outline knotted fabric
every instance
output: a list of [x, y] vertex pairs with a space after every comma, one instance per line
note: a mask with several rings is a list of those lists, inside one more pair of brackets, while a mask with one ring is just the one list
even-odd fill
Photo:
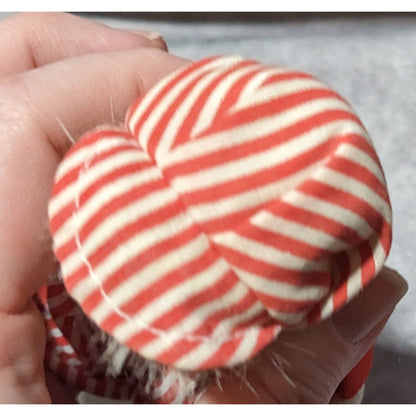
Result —
[[[284, 328], [305, 326], [327, 318], [360, 292], [377, 274], [383, 265], [391, 245], [391, 210], [384, 175], [372, 143], [363, 125], [346, 101], [335, 92], [308, 74], [283, 68], [268, 66], [236, 56], [220, 56], [195, 62], [162, 80], [129, 108], [124, 127], [100, 127], [82, 137], [68, 152], [57, 171], [49, 211], [55, 253], [60, 265], [60, 277], [51, 282], [41, 298], [45, 312], [67, 342], [81, 327], [104, 333], [102, 340], [112, 340], [142, 360], [186, 373], [234, 366], [247, 361], [275, 339]], [[77, 327], [64, 322], [75, 309], [85, 323]], [[159, 385], [169, 372], [159, 376]]]

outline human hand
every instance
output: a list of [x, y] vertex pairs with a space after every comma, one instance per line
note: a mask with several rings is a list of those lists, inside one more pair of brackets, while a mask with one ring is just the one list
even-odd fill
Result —
[[229, 372], [221, 377], [219, 385], [211, 384], [198, 403], [296, 403], [300, 404], [329, 403], [340, 383], [374, 344], [399, 300], [404, 296], [408, 288], [405, 280], [397, 273], [385, 267], [375, 279], [354, 299], [331, 318], [302, 330], [286, 331], [280, 334], [276, 341], [264, 350], [248, 364], [245, 374]]
[[[45, 282], [54, 265], [47, 222], [47, 205], [56, 166], [72, 144], [62, 126], [75, 138], [97, 125], [114, 120], [121, 121], [129, 104], [164, 76], [188, 62], [157, 49], [164, 46], [159, 40], [155, 44], [130, 32], [115, 31], [85, 20], [66, 15], [21, 15], [1, 23], [0, 51], [5, 56], [11, 56], [7, 63], [0, 64], [0, 107], [0, 198], [9, 202], [0, 207], [0, 315], [0, 402], [44, 403], [51, 401], [43, 373], [43, 359], [45, 336], [42, 319], [30, 298]], [[257, 390], [257, 395], [240, 388], [240, 381], [226, 376], [222, 381], [223, 391], [212, 385], [201, 399], [205, 402], [327, 402], [338, 384], [373, 343], [402, 292], [405, 285], [400, 277], [385, 277], [384, 271], [367, 290], [339, 315], [355, 311], [364, 324], [381, 321], [373, 331], [354, 347], [342, 341], [333, 325], [339, 317], [301, 332], [287, 332], [269, 349], [279, 354], [293, 366], [283, 374], [273, 370], [267, 360], [267, 351], [256, 358], [248, 369], [247, 381]], [[54, 379], [49, 387], [53, 402], [57, 400], [56, 383]], [[290, 391], [286, 376], [295, 381], [296, 393]], [[300, 353], [301, 349], [309, 350], [314, 358]], [[69, 400], [68, 394], [59, 400]], [[355, 331], [356, 321], [350, 330]]]
[[[0, 237], [0, 403], [45, 403], [52, 400], [45, 386], [43, 363], [45, 332], [42, 318], [31, 298], [46, 281], [54, 266], [47, 217], [47, 205], [56, 167], [71, 143], [62, 126], [74, 137], [99, 124], [115, 120], [121, 122], [130, 103], [159, 79], [185, 63], [182, 59], [170, 57], [163, 51], [166, 47], [161, 39], [148, 40], [143, 32], [139, 34], [110, 28], [90, 21], [66, 14], [18, 14], [0, 22], [0, 110]], [[51, 387], [57, 386], [54, 379]]]

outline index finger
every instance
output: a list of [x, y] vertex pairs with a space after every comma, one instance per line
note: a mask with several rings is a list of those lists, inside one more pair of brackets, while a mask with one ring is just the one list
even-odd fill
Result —
[[8, 58], [0, 61], [0, 77], [28, 70], [71, 57], [96, 52], [108, 52], [122, 49], [126, 50], [141, 47], [156, 47], [166, 50], [166, 46], [160, 36], [154, 33], [141, 31], [133, 32], [111, 28], [103, 24], [65, 13], [20, 13], [12, 16], [0, 22], [0, 55]]
[[47, 277], [54, 267], [47, 216], [47, 206], [55, 171], [64, 152], [71, 146], [57, 119], [75, 136], [105, 122], [110, 118], [109, 103], [110, 95], [114, 96], [114, 114], [121, 116], [136, 97], [142, 94], [161, 78], [188, 62], [153, 48], [141, 48], [134, 51], [121, 51], [102, 54], [93, 54], [62, 61], [0, 81], [0, 179], [0, 200], [5, 202], [0, 205], [0, 310], [14, 312], [20, 311], [29, 298], [47, 281]]

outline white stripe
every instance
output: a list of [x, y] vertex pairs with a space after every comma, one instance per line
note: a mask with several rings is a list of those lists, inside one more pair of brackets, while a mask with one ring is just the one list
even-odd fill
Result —
[[[203, 169], [201, 169], [196, 172], [173, 179], [171, 184], [182, 193], [190, 193], [202, 189], [212, 187], [234, 180], [250, 176], [270, 168], [277, 166], [314, 149], [316, 147], [334, 138], [338, 134], [357, 130], [357, 124], [344, 120], [338, 120], [310, 130], [290, 140], [261, 152], [257, 152], [253, 154], [236, 160], [226, 161], [221, 164]], [[258, 135], [256, 130], [252, 130], [246, 125], [246, 131], [251, 131], [253, 141]], [[250, 139], [248, 145], [252, 144]]]
[[[91, 313], [96, 322], [102, 322], [111, 313], [115, 310], [119, 310], [118, 306], [127, 302], [139, 293], [155, 283], [162, 277], [205, 253], [209, 248], [208, 242], [204, 236], [201, 235], [196, 238], [161, 257], [124, 279], [111, 293], [107, 295], [108, 301], [100, 303]], [[114, 271], [99, 267], [91, 273], [91, 280], [95, 281], [95, 288], [86, 282], [81, 282], [71, 291], [74, 298], [81, 302], [89, 295], [91, 286], [93, 290], [97, 287], [102, 291], [102, 283], [106, 277]], [[126, 319], [124, 320], [131, 320], [131, 318], [122, 312], [118, 314]], [[145, 328], [147, 324], [143, 323], [141, 328]]]
[[[244, 283], [257, 292], [270, 296], [275, 296], [290, 301], [308, 302], [314, 300], [319, 300], [326, 295], [329, 289], [325, 286], [321, 286], [317, 284], [313, 285], [306, 285], [298, 286], [288, 283], [275, 280], [267, 279], [259, 275], [254, 274], [235, 266], [234, 265], [233, 269]], [[275, 265], [279, 265], [277, 261]]]
[[187, 95], [186, 97], [176, 109], [173, 115], [169, 120], [159, 140], [157, 148], [155, 152], [155, 159], [158, 160], [166, 155], [171, 147], [181, 127], [185, 120], [193, 110], [193, 107], [203, 91], [213, 80], [215, 78], [225, 70], [218, 70], [210, 73], [198, 81], [191, 91]]
[[264, 230], [284, 235], [298, 241], [301, 241], [315, 247], [335, 252], [349, 248], [346, 243], [323, 231], [313, 228], [310, 226], [291, 221], [282, 217], [276, 216], [266, 211], [263, 210], [250, 219], [250, 223], [251, 223]]
[[237, 108], [240, 106], [240, 102], [243, 103], [255, 94], [256, 90], [260, 88], [262, 83], [266, 81], [270, 77], [286, 73], [291, 73], [292, 71], [290, 69], [278, 67], [265, 67], [261, 64], [259, 68], [263, 68], [260, 72], [256, 74], [248, 80], [248, 82], [244, 85], [236, 103], [233, 108]]
[[248, 357], [251, 357], [253, 351], [256, 346], [261, 330], [261, 328], [255, 327], [247, 330], [247, 332], [244, 336], [238, 347], [230, 358], [227, 362], [227, 367], [240, 363], [243, 359], [247, 360]]
[[[369, 239], [369, 243], [371, 247], [371, 256], [374, 261], [375, 269], [375, 273], [374, 277], [379, 273], [384, 264], [386, 258], [386, 254], [380, 241], [378, 236], [375, 232]], [[349, 300], [353, 297], [357, 295], [362, 289], [362, 268], [360, 273], [353, 274], [348, 280], [347, 284], [348, 284], [347, 288], [348, 298]], [[352, 269], [357, 268], [361, 268], [361, 257], [357, 249], [351, 249], [348, 254]], [[368, 281], [372, 279], [367, 279]]]
[[380, 213], [387, 223], [391, 224], [391, 209], [389, 204], [368, 186], [361, 182], [353, 178], [326, 167], [322, 165], [322, 168], [315, 173], [314, 178], [321, 182], [340, 190], [351, 194], [364, 201], [371, 206], [378, 212]]
[[170, 388], [178, 381], [178, 377], [176, 372], [175, 370], [171, 370], [167, 375], [163, 377], [161, 385], [155, 388], [153, 392], [153, 397], [155, 398], [159, 398], [169, 391]]
[[[249, 257], [263, 261], [269, 264], [274, 265], [291, 270], [300, 271], [328, 271], [328, 260], [315, 261], [306, 259], [292, 254], [288, 252], [279, 250], [266, 244], [261, 243], [242, 236], [232, 231], [225, 232], [216, 234], [211, 238], [216, 244], [233, 249]], [[285, 288], [285, 283], [267, 281], [271, 288], [276, 286], [276, 290], [282, 291], [282, 293], [286, 293]], [[297, 286], [295, 292], [300, 294], [299, 300], [304, 298], [300, 295], [302, 291], [307, 289], [305, 287], [299, 288]], [[286, 296], [290, 296], [290, 291], [294, 289], [290, 284], [287, 288], [288, 292]], [[246, 280], [246, 275], [239, 275], [245, 282]], [[294, 292], [292, 299], [297, 299], [296, 295]]]
[[101, 152], [103, 152], [126, 143], [126, 138], [121, 136], [107, 136], [103, 138], [98, 140], [97, 140], [92, 144], [80, 148], [65, 157], [63, 161], [59, 166], [56, 173], [55, 178], [55, 183], [62, 179], [65, 174], [84, 163], [87, 160], [91, 159], [91, 156]]
[[[136, 320], [140, 320], [140, 325], [144, 327], [149, 325], [163, 315], [175, 307], [180, 304], [186, 304], [186, 300], [194, 295], [201, 293], [211, 285], [216, 283], [222, 279], [229, 268], [225, 262], [221, 259], [214, 263], [209, 267], [196, 275], [189, 278], [166, 292], [161, 294], [151, 303], [140, 309], [140, 312], [135, 316]], [[141, 292], [132, 284], [130, 290], [126, 290], [126, 295], [122, 300], [119, 296], [116, 300], [112, 294], [111, 296], [112, 303], [120, 306]], [[113, 333], [117, 338], [121, 335], [117, 328]], [[189, 259], [182, 259], [181, 264], [185, 263]]]
[[[214, 347], [229, 338], [229, 334], [226, 334], [222, 337], [215, 339], [205, 336], [192, 335], [192, 332], [196, 329], [212, 315], [221, 310], [228, 309], [234, 304], [237, 303], [246, 296], [249, 290], [244, 284], [237, 282], [233, 287], [220, 297], [199, 307], [176, 325], [161, 333], [157, 339], [145, 345], [140, 349], [139, 353], [149, 359], [154, 359], [159, 355], [171, 347], [180, 340], [185, 340], [205, 342], [212, 342]], [[125, 341], [137, 331], [137, 326], [132, 325], [123, 329], [123, 338], [121, 338], [121, 342]]]
[[207, 202], [192, 206], [188, 206], [188, 210], [194, 219], [200, 223], [224, 217], [238, 212], [247, 209], [260, 206], [278, 198], [285, 194], [311, 176], [320, 164], [320, 161], [285, 178], [254, 189], [211, 202]]
[[69, 354], [73, 354], [74, 352], [74, 350], [71, 345], [67, 344], [63, 345], [56, 345], [54, 348], [55, 351], [57, 352], [61, 352]]
[[160, 120], [166, 112], [169, 107], [186, 88], [189, 84], [201, 74], [215, 68], [235, 64], [243, 59], [239, 57], [231, 56], [214, 60], [187, 75], [186, 77], [179, 80], [162, 98], [155, 107], [147, 119], [142, 124], [138, 132], [138, 139], [146, 152], [148, 148], [148, 141], [154, 129], [160, 121]]
[[224, 98], [235, 83], [245, 75], [257, 69], [261, 68], [261, 65], [254, 64], [234, 71], [221, 81], [210, 94], [204, 106], [200, 112], [193, 128], [191, 132], [191, 137], [194, 138], [210, 126]]
[[282, 195], [280, 199], [294, 206], [317, 214], [337, 222], [355, 231], [364, 239], [368, 238], [373, 233], [372, 229], [366, 221], [354, 212], [321, 199], [310, 196], [293, 189], [289, 192]]
[[338, 148], [335, 153], [340, 156], [349, 160], [353, 162], [361, 165], [367, 169], [377, 177], [382, 184], [385, 184], [385, 178], [380, 166], [366, 153], [352, 144], [348, 143], [342, 143]]
[[350, 266], [350, 270], [354, 272], [348, 277], [347, 284], [347, 300], [351, 300], [362, 288], [362, 278], [361, 257], [359, 252], [356, 247], [352, 247], [351, 249], [346, 252]]
[[284, 96], [304, 91], [318, 89], [323, 89], [330, 91], [327, 87], [317, 80], [312, 78], [294, 78], [296, 79], [284, 80], [273, 83], [260, 88], [252, 93], [251, 95], [239, 100], [236, 104], [230, 111], [231, 113], [247, 108], [259, 105]]
[[[78, 189], [80, 194], [85, 191], [85, 190], [104, 176], [121, 167], [136, 163], [138, 164], [144, 161], [149, 160], [148, 156], [144, 154], [136, 148], [132, 149], [122, 149], [116, 154], [111, 157], [101, 161], [92, 167], [89, 168], [90, 172], [83, 174], [82, 180]], [[64, 189], [58, 194], [54, 196], [49, 205], [49, 214], [52, 218], [54, 216], [69, 203], [73, 200], [73, 194], [74, 190], [72, 186], [69, 186]]]
[[148, 91], [143, 95], [135, 111], [131, 113], [128, 122], [128, 127], [131, 134], [134, 134], [134, 131], [139, 120], [148, 109], [153, 102], [156, 97], [180, 71], [184, 70], [182, 68], [177, 71], [175, 71], [169, 75], [163, 78]]
[[[135, 112], [132, 113], [128, 122], [129, 130], [133, 133], [139, 120], [152, 103], [156, 97], [168, 83], [172, 81], [176, 77], [182, 73], [187, 68], [181, 68], [165, 77], [149, 90], [143, 97]], [[199, 74], [208, 70], [216, 67], [227, 62], [227, 61], [224, 62], [223, 58], [219, 58], [207, 63], [202, 68], [201, 66], [198, 70], [194, 70], [191, 74], [196, 72]], [[233, 57], [231, 58], [237, 59], [237, 57]]]
[[183, 380], [184, 379], [180, 378], [180, 385], [178, 391], [178, 393], [174, 399], [171, 403], [172, 404], [183, 404], [187, 397], [190, 395], [192, 396], [195, 391], [196, 386], [196, 382], [193, 380], [189, 381], [186, 385], [183, 384]]
[[[172, 151], [168, 159], [163, 160], [163, 167], [170, 166], [214, 152], [218, 152], [219, 146], [223, 149], [230, 148], [252, 141], [256, 138], [272, 134], [322, 112], [332, 110], [343, 110], [351, 113], [350, 107], [338, 98], [317, 98], [296, 106], [280, 113], [258, 119], [250, 123], [247, 123], [200, 138], [196, 141], [191, 141]], [[340, 128], [347, 126], [350, 128], [352, 123], [356, 124], [352, 132], [355, 133], [361, 133], [365, 130], [355, 122], [348, 120], [343, 120]], [[339, 134], [344, 133], [342, 128]], [[162, 167], [162, 162], [158, 164]]]
[[48, 329], [48, 337], [53, 338], [59, 338], [63, 336], [63, 335], [60, 329], [58, 328], [51, 328], [53, 329]]
[[[83, 205], [79, 209], [74, 211], [73, 216], [69, 216], [67, 220], [54, 234], [54, 240], [56, 244], [63, 245], [71, 238], [74, 230], [68, 233], [68, 229], [65, 227], [66, 223], [72, 223], [71, 227], [76, 227], [76, 230], [81, 230], [89, 220], [115, 198], [131, 190], [135, 187], [140, 186], [155, 180], [159, 179], [159, 172], [156, 168], [146, 170], [140, 173], [135, 173], [124, 176], [117, 180], [109, 183], [105, 185], [98, 191]], [[176, 195], [167, 189], [161, 189], [161, 190], [149, 193], [147, 196], [134, 201], [117, 211], [105, 220], [91, 233], [87, 239], [93, 241], [93, 236], [97, 236], [96, 240], [103, 240], [113, 234], [113, 230], [118, 229], [130, 222], [158, 209], [166, 204], [176, 200]], [[79, 195], [77, 191], [76, 185], [73, 185], [73, 192], [76, 206]]]
[[271, 309], [268, 309], [269, 314], [279, 322], [283, 323], [286, 325], [294, 326], [295, 325], [300, 325], [305, 322], [305, 321], [310, 310], [306, 310], [303, 312], [282, 312]]
[[[181, 214], [163, 223], [148, 229], [119, 245], [93, 270], [95, 274], [101, 281], [116, 271], [120, 267], [132, 259], [139, 256], [142, 252], [156, 244], [164, 241], [174, 236], [192, 225], [192, 223], [187, 214]], [[82, 256], [85, 262], [88, 257], [88, 248], [81, 246], [75, 254]], [[67, 276], [71, 274], [76, 270], [69, 261], [65, 260], [63, 264], [66, 268]], [[157, 263], [162, 270], [169, 270], [168, 266], [165, 262], [158, 259]], [[78, 293], [77, 299], [81, 298], [83, 293]], [[185, 244], [184, 248], [189, 247]], [[198, 245], [203, 243], [199, 241]], [[105, 241], [104, 238], [101, 242]]]
[[[222, 320], [210, 334], [209, 338], [213, 340], [222, 339], [226, 340], [229, 339], [231, 331], [236, 327], [239, 322], [253, 317], [264, 311], [264, 307], [259, 302], [255, 302], [251, 307], [240, 314], [231, 316]], [[212, 353], [217, 351], [220, 344], [216, 342], [207, 342], [202, 343], [197, 347], [193, 349], [188, 353], [181, 357], [174, 365], [189, 362], [193, 362], [196, 367], [200, 366], [203, 362], [207, 360]], [[248, 329], [249, 330], [240, 330], [251, 334], [252, 330]], [[239, 335], [236, 336], [243, 336], [241, 331]], [[257, 338], [255, 338], [253, 342], [257, 342]]]

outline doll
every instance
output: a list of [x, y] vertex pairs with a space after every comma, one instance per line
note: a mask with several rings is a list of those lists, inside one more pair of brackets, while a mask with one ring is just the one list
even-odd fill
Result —
[[[391, 209], [383, 172], [368, 133], [347, 102], [335, 92], [307, 73], [265, 65], [236, 56], [219, 56], [197, 61], [163, 79], [128, 109], [124, 126], [102, 126], [82, 137], [67, 154], [57, 171], [49, 209], [50, 226], [59, 267], [56, 274], [37, 296], [49, 332], [45, 362], [56, 374], [79, 389], [106, 397], [142, 403], [192, 403], [222, 368], [237, 368], [255, 356], [287, 328], [303, 327], [326, 319], [351, 299], [380, 272], [391, 245]], [[340, 387], [340, 396], [347, 400], [357, 395], [369, 366], [371, 351], [358, 367]]]

